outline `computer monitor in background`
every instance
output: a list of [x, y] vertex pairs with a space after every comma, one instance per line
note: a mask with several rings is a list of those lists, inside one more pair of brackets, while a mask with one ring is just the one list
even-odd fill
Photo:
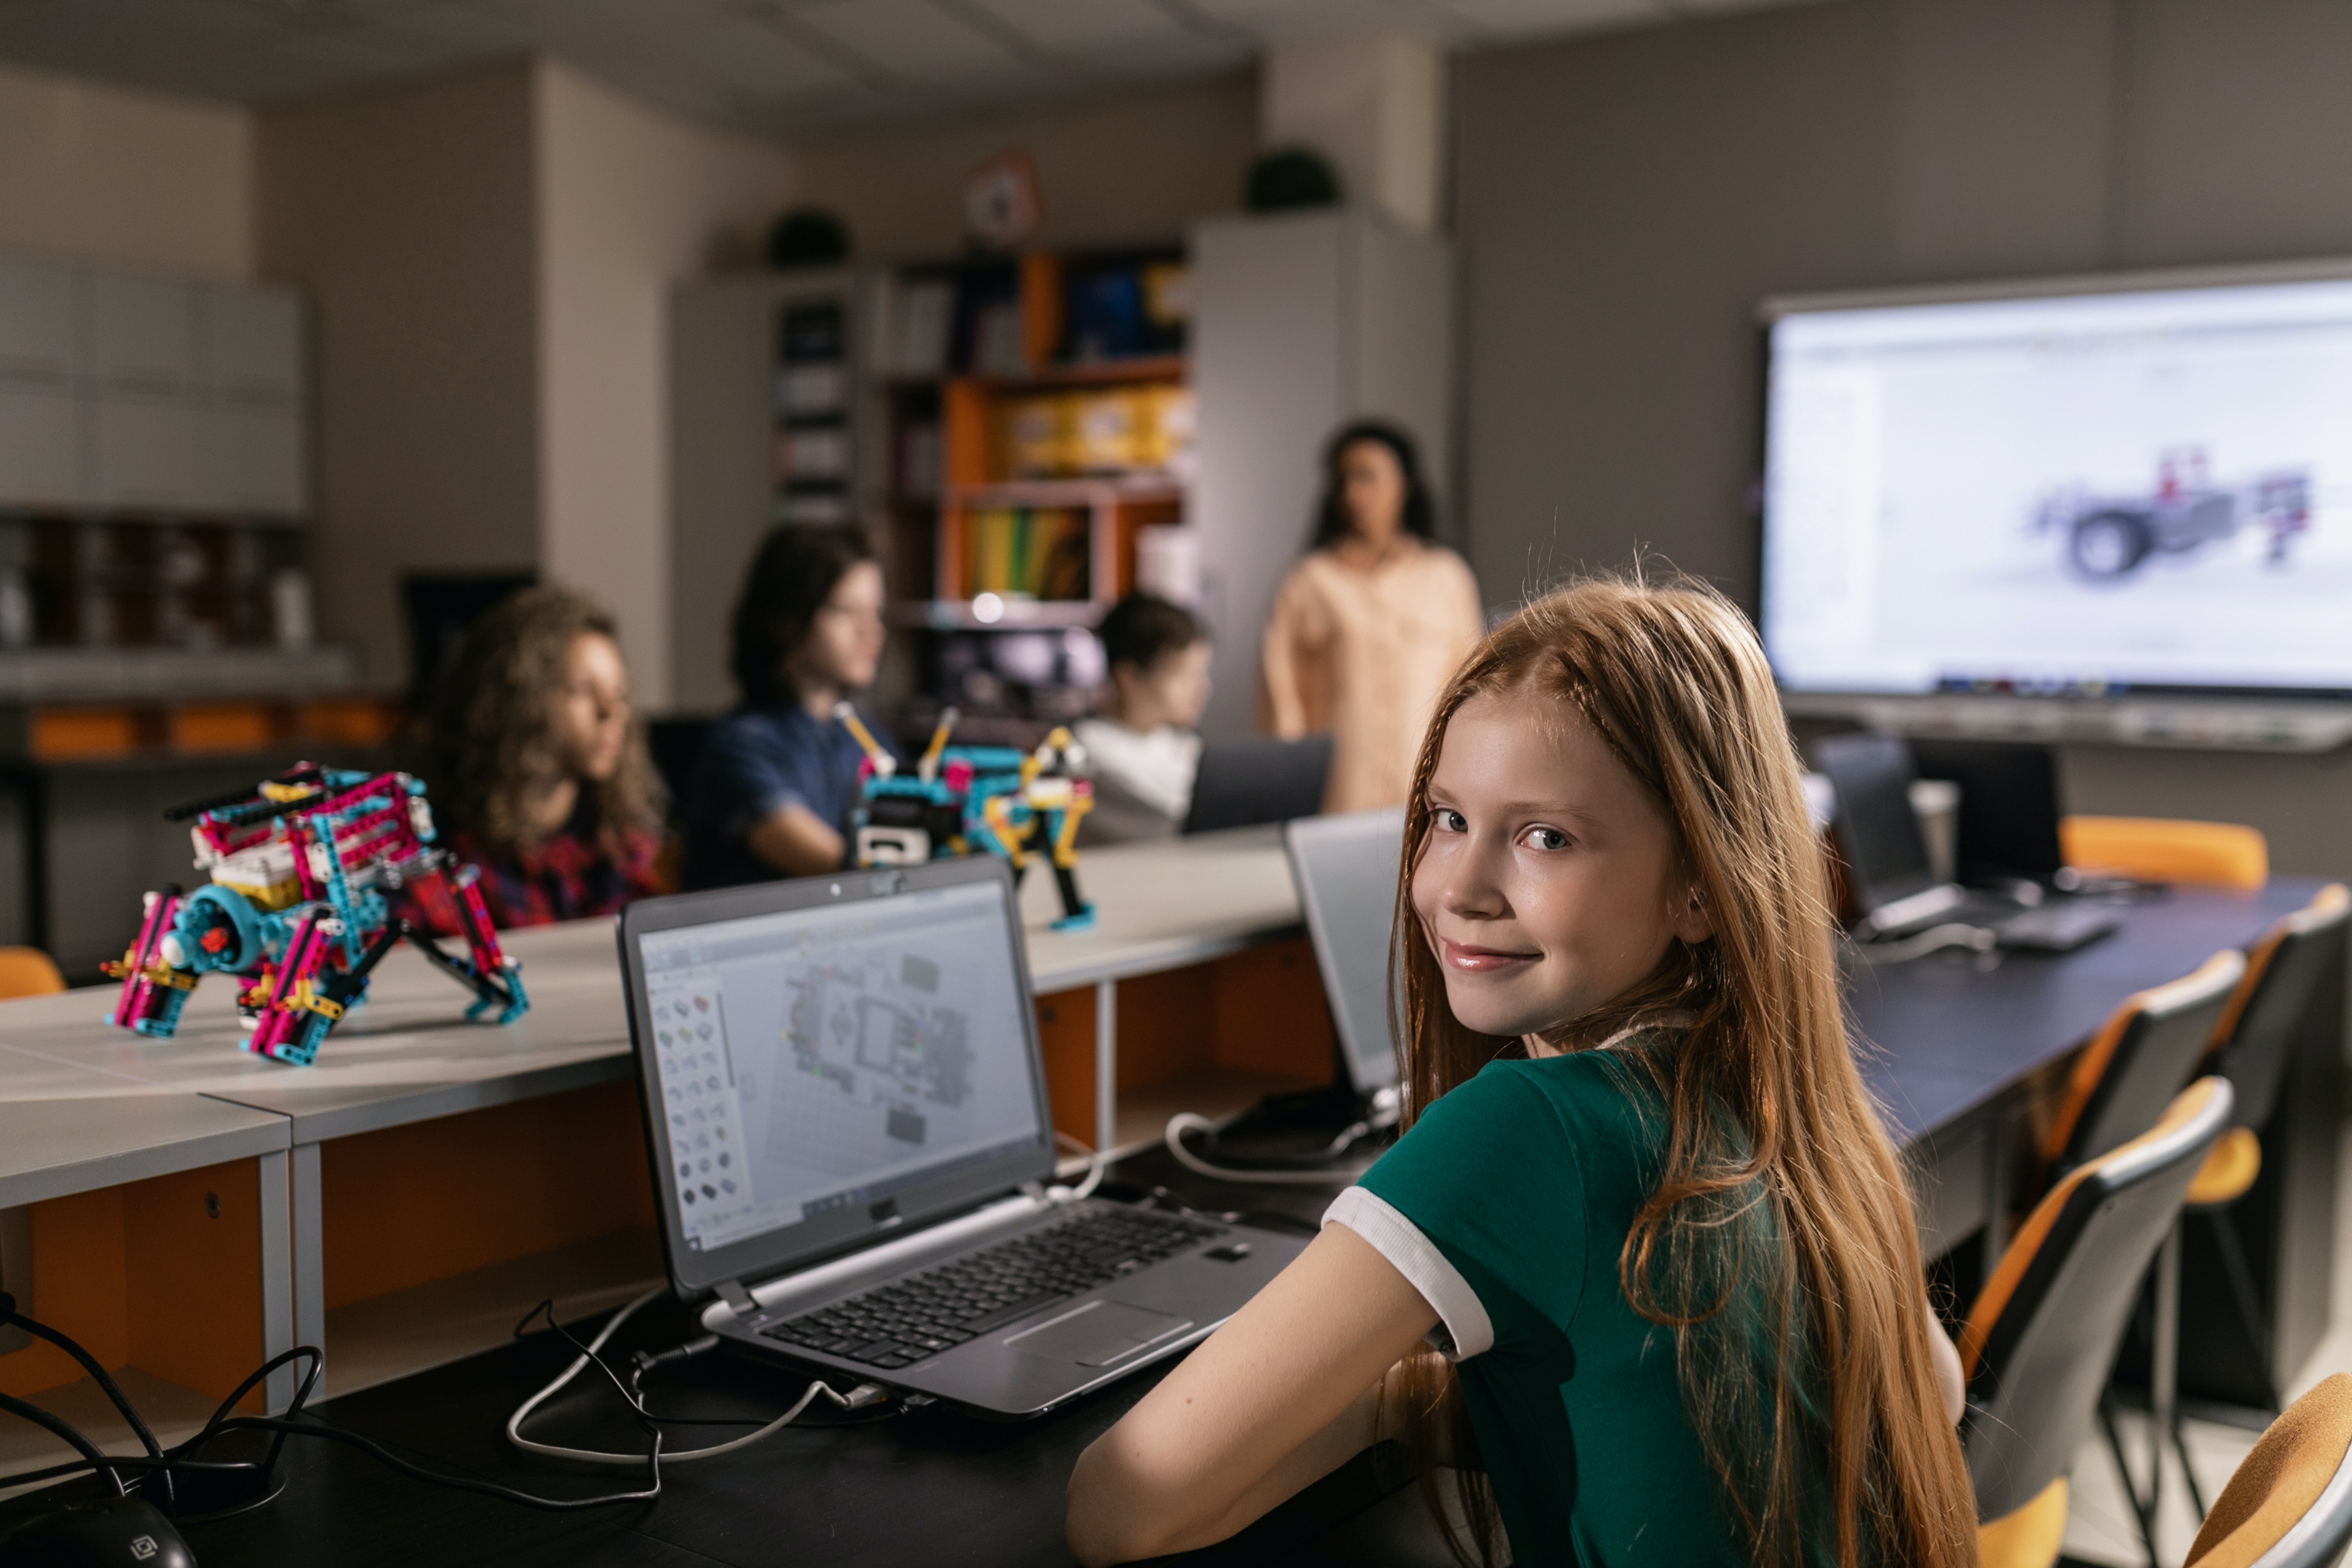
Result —
[[1190, 834], [1288, 821], [1316, 814], [1320, 809], [1331, 757], [1331, 737], [1318, 734], [1294, 741], [1270, 739], [1204, 745], [1182, 832]]
[[1779, 679], [1791, 692], [1826, 694], [1982, 692], [2083, 698], [2140, 693], [2352, 695], [2352, 649], [2342, 608], [2352, 587], [2352, 267], [2337, 264], [2282, 278], [2281, 269], [2144, 280], [2114, 277], [1769, 302], [1760, 629]]
[[1352, 1087], [1361, 1095], [1394, 1088], [1398, 1081], [1398, 1051], [1391, 1030], [1391, 956], [1404, 810], [1395, 809], [1292, 821], [1285, 828], [1286, 847]]
[[2059, 833], [2061, 809], [2054, 755], [2047, 747], [1914, 737], [1908, 744], [1918, 777], [1952, 781], [1959, 788], [1956, 843], [1957, 871], [1963, 883], [1982, 883], [2008, 877], [2049, 883], [2063, 866]]

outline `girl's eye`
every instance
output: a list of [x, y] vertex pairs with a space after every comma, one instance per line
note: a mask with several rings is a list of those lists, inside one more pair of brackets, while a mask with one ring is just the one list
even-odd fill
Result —
[[1432, 819], [1433, 824], [1437, 831], [1458, 833], [1466, 831], [1466, 821], [1460, 812], [1447, 808], [1437, 808], [1433, 810]]
[[1524, 836], [1524, 841], [1531, 848], [1544, 852], [1560, 851], [1570, 847], [1570, 841], [1565, 833], [1557, 829], [1538, 826], [1528, 829]]

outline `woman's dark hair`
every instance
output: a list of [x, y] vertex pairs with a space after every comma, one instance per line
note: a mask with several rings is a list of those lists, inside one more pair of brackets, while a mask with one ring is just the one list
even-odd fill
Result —
[[[596, 601], [566, 588], [537, 586], [504, 599], [467, 630], [450, 664], [436, 683], [429, 717], [430, 781], [435, 802], [444, 816], [496, 852], [509, 853], [532, 847], [531, 805], [562, 781], [567, 771], [557, 714], [572, 643], [585, 633], [619, 641], [614, 617]], [[582, 786], [594, 837], [602, 847], [617, 853], [628, 835], [660, 830], [664, 789], [650, 759], [642, 723], [634, 722], [613, 777]]]
[[733, 613], [730, 666], [745, 705], [759, 709], [785, 706], [793, 699], [784, 664], [804, 642], [815, 617], [844, 576], [855, 566], [877, 559], [864, 533], [853, 527], [816, 527], [784, 524], [772, 529], [754, 558]]
[[1129, 664], [1145, 673], [1164, 654], [1183, 651], [1205, 640], [1206, 632], [1199, 620], [1182, 606], [1152, 595], [1133, 591], [1117, 602], [1097, 625], [1096, 634], [1103, 646], [1107, 665]]
[[1383, 445], [1396, 460], [1405, 486], [1402, 521], [1402, 531], [1426, 540], [1434, 538], [1434, 503], [1421, 471], [1416, 445], [1411, 435], [1400, 427], [1382, 421], [1366, 420], [1346, 424], [1328, 443], [1322, 455], [1325, 483], [1310, 548], [1322, 549], [1340, 542], [1353, 531], [1352, 520], [1345, 504], [1341, 465], [1349, 446], [1367, 442]]

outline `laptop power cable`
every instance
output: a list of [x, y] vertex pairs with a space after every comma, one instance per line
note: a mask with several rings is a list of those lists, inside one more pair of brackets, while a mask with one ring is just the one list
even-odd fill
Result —
[[[544, 1311], [551, 1326], [580, 1353], [562, 1373], [514, 1410], [504, 1428], [509, 1441], [517, 1448], [538, 1456], [587, 1464], [631, 1466], [647, 1463], [649, 1455], [575, 1448], [538, 1442], [522, 1435], [523, 1422], [592, 1364], [604, 1373], [653, 1437], [655, 1456], [672, 1464], [711, 1458], [751, 1447], [795, 1421], [821, 1396], [843, 1410], [861, 1410], [879, 1406], [889, 1398], [888, 1390], [879, 1383], [861, 1382], [844, 1394], [821, 1380], [812, 1381], [802, 1396], [779, 1416], [762, 1423], [743, 1419], [710, 1420], [656, 1416], [646, 1410], [641, 1390], [642, 1377], [654, 1367], [681, 1362], [717, 1347], [717, 1335], [705, 1334], [666, 1352], [637, 1354], [632, 1375], [625, 1383], [600, 1353], [628, 1318], [667, 1293], [667, 1287], [656, 1286], [614, 1312], [592, 1341], [583, 1343], [556, 1320], [550, 1302], [542, 1302], [518, 1328], [518, 1333]], [[754, 1425], [758, 1429], [728, 1441], [698, 1448], [666, 1453], [660, 1450], [660, 1427], [664, 1425]]]
[[1191, 1112], [1178, 1113], [1167, 1123], [1163, 1140], [1171, 1155], [1188, 1170], [1211, 1178], [1241, 1185], [1280, 1184], [1331, 1186], [1350, 1185], [1370, 1168], [1370, 1163], [1355, 1168], [1331, 1168], [1326, 1162], [1338, 1159], [1369, 1135], [1396, 1122], [1391, 1109], [1359, 1120], [1339, 1133], [1326, 1148], [1307, 1156], [1291, 1158], [1263, 1167], [1244, 1167], [1217, 1165], [1194, 1154], [1184, 1143], [1185, 1133], [1196, 1133], [1212, 1145], [1222, 1128], [1218, 1122]]

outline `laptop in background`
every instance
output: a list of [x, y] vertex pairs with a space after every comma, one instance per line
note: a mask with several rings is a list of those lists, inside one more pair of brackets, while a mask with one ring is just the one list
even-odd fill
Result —
[[987, 855], [636, 902], [624, 909], [618, 936], [668, 1273], [682, 1299], [711, 1299], [701, 1324], [733, 1350], [921, 1393], [993, 1417], [1036, 1415], [1202, 1339], [1303, 1249], [1303, 1239], [1243, 1226], [1213, 1225], [1049, 1191], [1055, 1151], [1012, 874], [1003, 861]]
[[1289, 821], [1317, 814], [1321, 808], [1331, 756], [1331, 737], [1315, 734], [1295, 741], [1267, 739], [1205, 745], [1202, 751], [1182, 832], [1189, 834]]
[[1815, 746], [1816, 765], [1832, 781], [1837, 803], [1836, 832], [1864, 911], [1858, 933], [1870, 937], [1900, 937], [1940, 925], [1959, 924], [1989, 929], [2000, 945], [2053, 951], [2069, 951], [2116, 929], [2119, 919], [2100, 906], [2057, 900], [2030, 905], [1940, 882], [1932, 869], [1927, 840], [1910, 801], [1910, 785], [1917, 776], [1909, 746], [1901, 736], [1859, 732], [1825, 737]]
[[2064, 866], [2058, 823], [2062, 813], [2054, 753], [2047, 747], [1914, 737], [1908, 743], [1916, 774], [1921, 778], [1953, 781], [1960, 789], [1956, 837], [1957, 873], [1961, 883], [1974, 884], [2014, 878], [2051, 884]]
[[1399, 1051], [1391, 1030], [1391, 1017], [1401, 1017], [1402, 995], [1392, 988], [1391, 958], [1404, 810], [1400, 808], [1292, 821], [1284, 829], [1286, 850], [1341, 1049], [1343, 1064], [1353, 1091], [1365, 1097], [1394, 1093], [1399, 1076]]

